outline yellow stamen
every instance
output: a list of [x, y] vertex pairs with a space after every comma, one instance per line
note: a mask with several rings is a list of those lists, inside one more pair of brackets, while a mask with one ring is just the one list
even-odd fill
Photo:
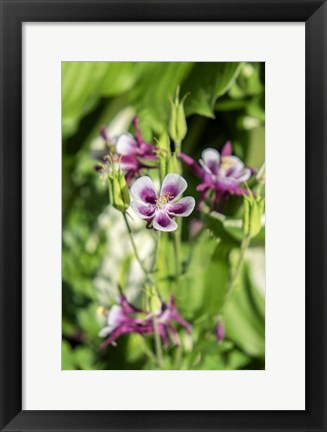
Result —
[[156, 205], [158, 208], [162, 208], [165, 205], [170, 201], [174, 198], [173, 197], [170, 193], [171, 192], [168, 192], [161, 195], [160, 196], [156, 201]]

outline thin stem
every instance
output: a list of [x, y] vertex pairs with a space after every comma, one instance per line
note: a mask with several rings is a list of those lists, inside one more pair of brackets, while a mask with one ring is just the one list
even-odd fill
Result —
[[152, 266], [152, 273], [155, 273], [158, 269], [159, 250], [160, 241], [161, 237], [161, 232], [159, 231], [157, 231], [157, 238], [156, 245], [154, 253], [154, 258]]
[[155, 340], [156, 354], [158, 366], [161, 368], [163, 368], [163, 359], [161, 342], [160, 335], [158, 329], [157, 317], [156, 316], [154, 312], [153, 315], [153, 320], [154, 334]]
[[181, 273], [180, 264], [180, 254], [181, 234], [181, 226], [178, 230], [173, 233], [174, 249], [175, 258], [176, 272], [176, 278], [177, 280]]
[[123, 216], [127, 229], [131, 243], [135, 256], [140, 266], [145, 274], [146, 275], [148, 275], [148, 272], [145, 267], [138, 253], [137, 249], [133, 236], [132, 231], [130, 226], [125, 212], [124, 211]]
[[244, 259], [245, 253], [249, 246], [250, 242], [250, 237], [247, 236], [243, 238], [240, 250], [240, 254], [234, 271], [229, 282], [228, 287], [226, 292], [225, 301], [229, 298], [233, 290], [234, 285], [236, 280], [239, 275]]
[[[158, 329], [157, 317], [155, 311], [153, 311], [153, 325], [155, 341], [156, 354], [158, 366], [163, 369], [163, 358], [161, 342], [160, 335]], [[156, 247], [153, 265], [152, 268], [152, 272], [154, 272], [158, 270], [158, 263], [160, 247], [161, 233], [159, 230], [157, 233], [157, 238]], [[155, 284], [156, 295], [158, 296], [158, 290]]]

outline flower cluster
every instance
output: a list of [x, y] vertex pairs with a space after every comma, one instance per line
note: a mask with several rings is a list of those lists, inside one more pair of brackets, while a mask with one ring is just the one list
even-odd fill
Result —
[[[164, 151], [144, 141], [138, 122], [138, 116], [133, 121], [136, 137], [129, 133], [124, 133], [109, 142], [106, 131], [102, 130], [102, 136], [105, 140], [109, 149], [105, 165], [101, 166], [109, 180], [110, 201], [112, 206], [122, 212], [131, 241], [135, 256], [144, 272], [145, 280], [153, 285], [155, 294], [154, 298], [158, 299], [159, 307], [142, 310], [129, 303], [124, 294], [120, 293], [116, 305], [112, 306], [107, 316], [107, 322], [100, 335], [106, 339], [100, 346], [115, 345], [118, 338], [122, 335], [132, 333], [143, 335], [155, 334], [156, 343], [161, 340], [165, 346], [172, 342], [175, 346], [180, 344], [179, 336], [173, 323], [177, 322], [188, 331], [192, 331], [191, 325], [185, 321], [177, 310], [174, 297], [170, 296], [169, 303], [159, 300], [160, 296], [155, 275], [156, 262], [149, 271], [139, 256], [127, 217], [130, 207], [136, 215], [145, 221], [147, 228], [152, 228], [157, 231], [172, 232], [179, 228], [175, 218], [187, 217], [193, 212], [196, 202], [192, 196], [181, 197], [189, 185], [180, 174], [181, 170], [177, 156], [186, 164], [200, 181], [196, 188], [201, 194], [198, 203], [198, 210], [202, 209], [200, 205], [203, 201], [209, 200], [212, 209], [218, 204], [221, 198], [225, 198], [229, 195], [247, 195], [251, 193], [246, 184], [254, 172], [246, 166], [239, 158], [232, 154], [232, 145], [228, 141], [220, 152], [212, 147], [203, 150], [201, 159], [197, 162], [188, 155], [180, 152], [181, 143], [187, 131], [183, 106], [183, 99], [180, 103], [177, 94], [176, 99], [172, 104], [172, 114], [169, 131], [171, 137], [175, 143], [175, 151], [169, 149], [169, 139]], [[254, 235], [258, 232], [263, 203], [259, 199], [249, 195], [247, 203], [247, 212], [244, 219], [244, 233], [249, 236]], [[159, 168], [157, 175], [162, 180], [159, 193], [153, 181], [144, 171], [151, 168]], [[189, 225], [190, 238], [194, 238], [202, 228], [203, 222], [200, 218]], [[176, 281], [179, 275], [178, 241], [181, 242], [180, 232], [174, 235], [176, 266]], [[216, 329], [216, 336], [219, 343], [223, 341], [225, 336], [224, 324], [219, 320]], [[160, 236], [156, 236], [158, 252]]]
[[168, 304], [163, 302], [159, 311], [155, 315], [148, 311], [142, 310], [129, 303], [124, 295], [120, 294], [118, 298], [118, 304], [111, 307], [107, 316], [107, 325], [100, 331], [100, 336], [108, 338], [100, 345], [100, 349], [110, 345], [115, 345], [117, 340], [121, 335], [133, 333], [143, 335], [154, 333], [154, 316], [157, 322], [158, 332], [164, 345], [168, 346], [171, 341], [176, 346], [180, 345], [180, 339], [174, 326], [173, 321], [177, 322], [189, 332], [192, 332], [192, 326], [182, 318], [177, 310], [174, 297], [172, 295]]

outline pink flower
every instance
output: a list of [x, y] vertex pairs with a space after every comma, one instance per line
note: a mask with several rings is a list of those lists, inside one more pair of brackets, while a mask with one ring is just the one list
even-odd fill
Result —
[[144, 141], [141, 131], [138, 125], [138, 118], [137, 116], [133, 118], [133, 123], [136, 133], [136, 137], [129, 133], [123, 134], [117, 137], [116, 142], [116, 151], [119, 155], [139, 157], [145, 159], [152, 160], [156, 160], [157, 156], [155, 155], [156, 147]]
[[152, 223], [154, 229], [162, 231], [175, 231], [179, 225], [172, 219], [177, 216], [182, 217], [186, 217], [190, 215], [195, 206], [195, 202], [194, 198], [189, 196], [179, 199], [187, 187], [187, 182], [183, 177], [177, 174], [168, 174], [163, 181], [159, 196], [156, 191], [153, 183], [150, 177], [146, 176], [141, 177], [135, 181], [131, 188], [131, 192], [136, 200], [131, 203], [132, 210], [140, 217]]
[[211, 148], [205, 149], [202, 153], [202, 157], [199, 162], [199, 164], [186, 154], [181, 153], [179, 156], [191, 169], [195, 175], [201, 179], [201, 183], [197, 186], [197, 190], [202, 192], [200, 202], [204, 201], [207, 195], [210, 190], [214, 191], [215, 195], [215, 205], [219, 202], [220, 196], [228, 194], [235, 195], [240, 195], [247, 194], [247, 190], [242, 187], [242, 183], [248, 180], [252, 174], [252, 170], [244, 165], [240, 159], [232, 154], [232, 146], [230, 142], [226, 142], [220, 154], [218, 150]]
[[[149, 169], [157, 167], [157, 162], [156, 147], [144, 141], [141, 131], [138, 125], [138, 118], [137, 116], [133, 118], [133, 123], [136, 133], [136, 137], [129, 133], [124, 133], [115, 137], [109, 138], [105, 128], [101, 128], [101, 135], [109, 147], [111, 161], [120, 165], [120, 167], [124, 172], [127, 183], [130, 183], [133, 178], [140, 175], [142, 169]], [[100, 157], [100, 161], [105, 161], [106, 155]]]
[[[118, 304], [113, 306], [109, 311], [107, 318], [107, 325], [100, 331], [100, 336], [108, 338], [100, 345], [100, 349], [110, 345], [116, 345], [116, 341], [121, 335], [125, 334], [134, 333], [143, 335], [154, 333], [153, 318], [153, 314], [139, 309], [129, 303], [124, 295], [120, 294], [118, 298]], [[168, 346], [170, 339], [176, 345], [180, 344], [179, 337], [172, 321], [175, 321], [190, 332], [192, 331], [192, 326], [183, 319], [177, 310], [174, 297], [172, 295], [168, 304], [163, 302], [160, 311], [156, 314], [158, 330], [160, 336], [164, 344]]]

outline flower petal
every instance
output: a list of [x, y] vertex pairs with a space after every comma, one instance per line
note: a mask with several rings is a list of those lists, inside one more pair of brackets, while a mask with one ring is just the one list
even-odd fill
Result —
[[178, 226], [176, 222], [170, 218], [168, 214], [163, 210], [160, 210], [156, 212], [153, 222], [153, 228], [160, 231], [174, 231], [176, 230]]
[[204, 169], [208, 168], [210, 172], [216, 175], [217, 174], [220, 162], [220, 154], [217, 150], [212, 148], [208, 148], [202, 152], [202, 161], [199, 163], [203, 162], [202, 165]]
[[200, 165], [189, 156], [187, 154], [183, 153], [179, 153], [178, 156], [179, 158], [183, 160], [184, 163], [188, 165], [193, 173], [200, 178], [202, 178], [204, 174], [204, 172]]
[[166, 209], [169, 215], [176, 216], [181, 216], [185, 217], [190, 215], [193, 210], [195, 206], [195, 200], [193, 197], [187, 196], [189, 197], [185, 197], [174, 203], [170, 203], [166, 205]]
[[154, 217], [155, 209], [155, 205], [151, 204], [145, 204], [134, 201], [135, 202], [131, 202], [131, 207], [135, 213], [137, 215], [143, 219], [151, 219]]
[[187, 183], [185, 179], [181, 176], [179, 174], [172, 173], [168, 174], [167, 174], [163, 182], [161, 190], [160, 195], [165, 194], [170, 194], [171, 198], [170, 200], [176, 199], [177, 198], [184, 192], [187, 187]]
[[251, 170], [248, 168], [244, 168], [244, 170], [236, 176], [234, 177], [236, 178], [238, 182], [243, 182], [248, 180], [251, 176]]
[[129, 155], [122, 155], [120, 159], [120, 168], [127, 171], [132, 170], [137, 171], [140, 166], [139, 162], [138, 161], [135, 156]]
[[134, 196], [141, 201], [148, 204], [155, 204], [157, 199], [158, 199], [156, 191], [154, 187], [154, 185], [150, 177], [146, 176], [141, 177], [135, 181], [131, 188], [131, 192], [133, 196]]
[[221, 152], [221, 156], [231, 156], [232, 154], [232, 146], [231, 141], [227, 141], [223, 147], [222, 146]]
[[129, 155], [133, 154], [133, 155], [137, 153], [137, 143], [135, 139], [130, 133], [123, 134], [118, 137], [116, 145], [116, 152], [122, 155]]

